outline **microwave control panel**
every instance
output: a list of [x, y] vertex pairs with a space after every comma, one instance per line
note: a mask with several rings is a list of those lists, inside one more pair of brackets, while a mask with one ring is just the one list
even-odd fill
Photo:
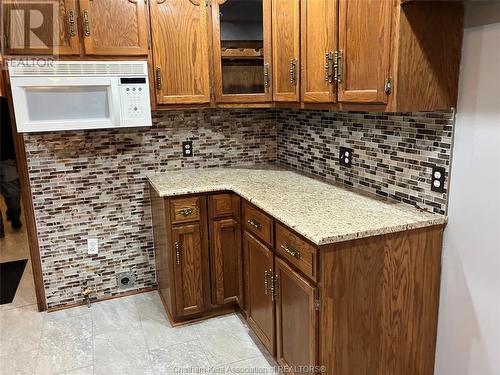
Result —
[[150, 104], [149, 89], [146, 78], [142, 77], [134, 77], [132, 78], [120, 78], [120, 88], [121, 108], [123, 125], [151, 126], [151, 111]]

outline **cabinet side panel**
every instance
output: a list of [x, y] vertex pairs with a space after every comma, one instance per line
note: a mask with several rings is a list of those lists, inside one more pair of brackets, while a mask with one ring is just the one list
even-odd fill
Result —
[[321, 304], [320, 319], [320, 364], [326, 365], [328, 374], [402, 374], [425, 375], [433, 373], [439, 296], [440, 266], [443, 227], [433, 227], [347, 242], [333, 246], [322, 253], [320, 293]]
[[168, 229], [169, 225], [167, 222], [168, 218], [168, 214], [165, 210], [165, 200], [157, 194], [154, 188], [150, 186], [150, 190], [152, 213], [152, 217], [154, 241], [156, 272], [156, 277], [159, 291], [165, 304], [166, 304], [171, 314], [173, 312], [172, 305], [171, 290], [172, 286], [170, 280], [171, 276], [169, 266], [170, 264], [168, 248], [170, 233]]
[[418, 111], [443, 110], [456, 107], [458, 92], [458, 79], [461, 55], [464, 10], [462, 2], [449, 2], [441, 3], [435, 1], [431, 2], [417, 2], [405, 4], [401, 9], [399, 38], [399, 57], [397, 87], [397, 111]]

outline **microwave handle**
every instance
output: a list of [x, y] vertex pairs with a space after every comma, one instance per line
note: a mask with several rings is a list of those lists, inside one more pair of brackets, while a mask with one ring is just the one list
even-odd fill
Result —
[[118, 82], [118, 78], [114, 79], [110, 86], [110, 91], [111, 89], [110, 96], [111, 101], [110, 104], [111, 108], [110, 109], [110, 113], [112, 120], [113, 125], [119, 127], [117, 126], [122, 126], [122, 118], [121, 107], [120, 92]]

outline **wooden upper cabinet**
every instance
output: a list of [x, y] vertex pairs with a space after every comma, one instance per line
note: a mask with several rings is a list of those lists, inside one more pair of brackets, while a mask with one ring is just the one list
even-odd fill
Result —
[[273, 58], [273, 93], [274, 101], [279, 102], [294, 102], [299, 101], [300, 95], [300, 0], [273, 0], [272, 5], [272, 21], [273, 25], [272, 30]]
[[215, 92], [215, 98], [217, 102], [228, 103], [247, 102], [272, 102], [272, 94], [271, 69], [272, 63], [271, 36], [271, 0], [214, 0], [212, 7], [213, 33], [213, 57]]
[[342, 54], [339, 64], [341, 71], [341, 78], [338, 90], [338, 98], [340, 102], [357, 103], [387, 103], [388, 95], [385, 91], [386, 82], [390, 77], [391, 34], [393, 2], [386, 0], [339, 0], [339, 49]]
[[336, 102], [336, 84], [334, 80], [334, 58], [337, 47], [337, 0], [301, 0], [301, 57], [301, 89], [303, 102]]
[[198, 222], [193, 224], [184, 224], [181, 226], [172, 228], [172, 255], [174, 274], [176, 301], [176, 316], [181, 317], [201, 312], [205, 310], [204, 295], [205, 291], [203, 279], [204, 270], [203, 263], [203, 244], [202, 240], [201, 227]]
[[[282, 367], [293, 369], [292, 374], [310, 374], [305, 369], [317, 366], [318, 362], [318, 313], [316, 309], [317, 289], [314, 285], [302, 277], [282, 260], [277, 258], [276, 263], [277, 286], [276, 321], [277, 361]], [[304, 371], [300, 371], [301, 367]]]
[[84, 40], [85, 53], [89, 55], [147, 55], [148, 50], [147, 41], [147, 26], [146, 5], [144, 0], [80, 0], [82, 25]]
[[151, 0], [151, 16], [155, 80], [158, 104], [185, 104], [210, 103], [210, 70], [209, 53], [210, 31], [208, 25], [208, 6], [204, 0]]
[[49, 0], [44, 2], [43, 6], [35, 8], [42, 12], [43, 17], [42, 21], [48, 20], [42, 23], [41, 27], [33, 31], [35, 37], [27, 38], [24, 26], [30, 9], [34, 9], [34, 5], [33, 1], [25, 0], [3, 0], [2, 5], [3, 29], [1, 34], [5, 36], [4, 55], [14, 55], [18, 54], [23, 55], [68, 55], [80, 53], [79, 32], [77, 21], [78, 19], [78, 9], [76, 0]]

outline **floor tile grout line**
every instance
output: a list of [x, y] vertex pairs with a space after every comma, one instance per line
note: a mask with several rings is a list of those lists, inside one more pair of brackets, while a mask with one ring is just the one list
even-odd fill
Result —
[[146, 349], [146, 353], [148, 357], [151, 371], [152, 374], [154, 375], [154, 372], [153, 365], [149, 348], [146, 338], [146, 336], [143, 325], [143, 321], [137, 304], [137, 300], [135, 297], [134, 302], [135, 306], [137, 311], [140, 323], [141, 329], [143, 336]]

